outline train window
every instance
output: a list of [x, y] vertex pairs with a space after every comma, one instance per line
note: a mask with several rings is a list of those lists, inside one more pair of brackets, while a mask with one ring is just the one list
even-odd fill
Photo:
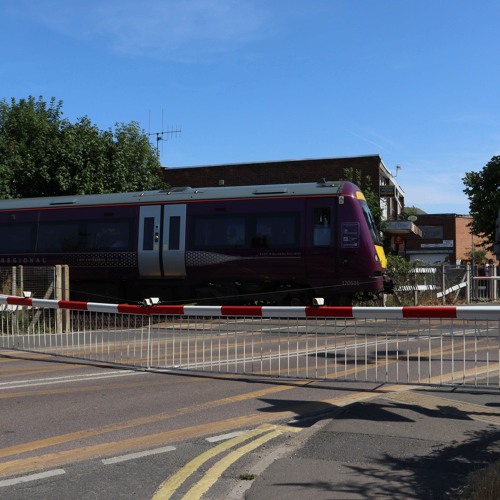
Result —
[[130, 222], [126, 220], [118, 220], [97, 221], [92, 221], [87, 223], [85, 228], [83, 241], [81, 243], [81, 247], [86, 250], [99, 251], [127, 251], [131, 250], [131, 233]]
[[49, 223], [40, 223], [39, 225], [37, 243], [37, 252], [72, 252], [80, 250], [80, 227], [78, 222], [53, 222]]
[[131, 250], [131, 236], [130, 221], [90, 221], [60, 222], [40, 223], [38, 232], [37, 247], [37, 252], [62, 252], [105, 251]]
[[364, 216], [374, 242], [376, 244], [381, 245], [380, 234], [376, 227], [372, 214], [366, 202], [367, 201], [359, 200]]
[[331, 211], [329, 207], [320, 207], [314, 208], [313, 217], [313, 242], [314, 246], [329, 246], [331, 241]]
[[245, 243], [245, 219], [242, 217], [228, 216], [217, 216], [213, 217], [199, 217], [195, 218], [194, 223], [193, 243], [196, 248], [227, 247], [243, 246]]
[[155, 221], [154, 217], [145, 217], [144, 220], [143, 248], [143, 250], [154, 250], [154, 229]]
[[179, 250], [180, 246], [180, 224], [181, 220], [180, 216], [170, 216], [169, 241], [169, 250]]
[[298, 214], [292, 214], [288, 213], [285, 214], [261, 215], [256, 217], [255, 229], [255, 233], [252, 238], [251, 243], [251, 247], [264, 248], [293, 247], [298, 245]]
[[193, 244], [195, 248], [247, 247], [258, 248], [270, 248], [293, 247], [298, 245], [299, 236], [299, 214], [281, 214], [234, 216], [233, 215], [198, 217], [193, 221]]
[[3, 236], [0, 239], [0, 253], [9, 253], [13, 252], [20, 253], [34, 252], [35, 232], [36, 224], [26, 223], [19, 223], [2, 224], [0, 227], [0, 234]]

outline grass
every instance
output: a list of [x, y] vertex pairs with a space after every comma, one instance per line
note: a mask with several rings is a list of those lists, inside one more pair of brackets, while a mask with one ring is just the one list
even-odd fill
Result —
[[496, 462], [483, 469], [476, 471], [469, 475], [467, 483], [460, 495], [460, 500], [498, 500], [500, 493], [500, 462]]
[[241, 480], [251, 480], [255, 479], [255, 475], [254, 474], [246, 473], [242, 473], [244, 474], [240, 474], [240, 476], [239, 476]]

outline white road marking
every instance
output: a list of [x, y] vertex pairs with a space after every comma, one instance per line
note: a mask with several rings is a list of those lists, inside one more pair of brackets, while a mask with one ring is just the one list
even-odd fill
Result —
[[65, 474], [67, 472], [63, 469], [55, 469], [53, 470], [44, 472], [30, 475], [23, 476], [19, 477], [0, 481], [0, 487], [12, 486], [18, 484], [28, 482], [35, 481], [51, 477]]
[[141, 374], [145, 374], [146, 372], [133, 371], [129, 370], [121, 370], [118, 372], [115, 371], [111, 372], [108, 371], [97, 373], [66, 376], [49, 378], [17, 381], [4, 382], [0, 383], [0, 390], [4, 389], [8, 389], [29, 387], [67, 383], [90, 380], [133, 375]]
[[172, 446], [167, 446], [165, 447], [139, 452], [129, 454], [110, 458], [108, 459], [102, 459], [102, 464], [107, 465], [118, 463], [148, 456], [155, 455], [176, 450], [176, 448]]
[[212, 443], [227, 440], [241, 435], [245, 433], [249, 432], [249, 430], [244, 430], [240, 431], [229, 433], [222, 435], [205, 438], [207, 439], [205, 440]]

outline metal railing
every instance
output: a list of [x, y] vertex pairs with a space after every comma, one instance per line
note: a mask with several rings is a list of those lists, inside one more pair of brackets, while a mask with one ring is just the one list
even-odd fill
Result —
[[26, 265], [16, 265], [10, 266], [0, 265], [0, 293], [6, 294], [17, 295], [22, 294], [24, 290], [29, 290], [34, 296], [57, 300], [69, 298], [69, 267], [66, 265], [46, 266]]
[[[110, 363], [148, 370], [187, 370], [264, 376], [411, 384], [456, 385], [499, 389], [500, 306], [458, 306], [373, 308], [364, 307], [166, 306], [140, 306], [61, 301], [4, 296], [0, 296], [1, 314], [0, 348], [33, 351], [81, 359]], [[51, 313], [55, 309], [69, 311], [69, 327], [66, 332], [57, 328]]]
[[394, 297], [386, 296], [386, 304], [391, 305], [430, 305], [496, 301], [499, 295], [498, 289], [500, 285], [496, 267], [492, 266], [489, 270], [490, 276], [484, 276], [484, 268], [477, 266], [465, 265], [433, 264], [418, 263], [415, 267], [410, 270], [406, 275], [397, 277]]

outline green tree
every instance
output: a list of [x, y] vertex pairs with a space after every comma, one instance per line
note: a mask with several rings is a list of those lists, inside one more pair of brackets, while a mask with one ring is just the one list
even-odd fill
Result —
[[115, 130], [102, 131], [86, 117], [80, 118], [74, 123], [62, 118], [62, 102], [52, 98], [48, 104], [40, 96], [37, 100], [31, 96], [27, 99], [11, 100], [9, 104], [4, 100], [0, 102], [0, 198], [106, 193], [164, 188], [162, 169], [155, 149], [151, 145], [147, 136], [136, 122], [115, 125]]
[[397, 288], [407, 284], [408, 278], [412, 270], [420, 264], [417, 261], [411, 262], [408, 261], [402, 257], [389, 254], [387, 257], [388, 262], [387, 265], [387, 273], [389, 277], [393, 280], [395, 288]]
[[474, 245], [474, 251], [469, 251], [465, 254], [468, 259], [475, 265], [481, 266], [485, 264], [487, 262], [487, 258], [486, 257], [487, 251], [483, 249], [476, 248], [476, 245]]
[[492, 251], [495, 240], [495, 233], [496, 221], [500, 207], [500, 156], [494, 156], [480, 172], [467, 172], [464, 178], [462, 179], [466, 187], [463, 191], [467, 194], [470, 204], [470, 214], [472, 217], [471, 227], [473, 234], [485, 238], [485, 248]]
[[31, 97], [27, 99], [21, 99], [17, 104], [13, 98], [10, 105], [5, 101], [0, 102], [0, 160], [1, 190], [0, 194], [4, 197], [15, 197], [30, 196], [35, 184], [42, 186], [50, 181], [54, 157], [54, 153], [59, 149], [58, 140], [60, 126], [62, 122], [61, 115], [61, 103], [52, 99], [48, 105], [41, 98], [37, 101]]
[[422, 214], [423, 214], [427, 213], [425, 212], [421, 209], [415, 206], [405, 206], [403, 211], [401, 213], [401, 219], [406, 220], [411, 216], [415, 216], [417, 217]]

